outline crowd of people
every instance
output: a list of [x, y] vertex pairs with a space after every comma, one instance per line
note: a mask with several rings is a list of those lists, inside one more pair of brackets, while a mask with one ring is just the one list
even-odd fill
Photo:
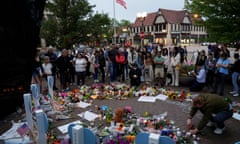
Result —
[[[188, 59], [188, 54], [187, 47], [176, 46], [164, 47], [160, 45], [156, 46], [147, 46], [143, 48], [133, 47], [122, 47], [119, 45], [109, 45], [102, 48], [93, 48], [90, 50], [84, 49], [80, 51], [68, 49], [62, 49], [60, 55], [58, 56], [53, 48], [49, 48], [45, 50], [39, 50], [36, 56], [35, 64], [35, 68], [33, 72], [33, 83], [41, 83], [41, 78], [46, 79], [46, 76], [51, 75], [59, 79], [61, 87], [58, 89], [67, 89], [71, 84], [75, 84], [79, 86], [84, 85], [86, 81], [86, 78], [92, 78], [94, 83], [102, 83], [119, 81], [120, 82], [125, 82], [129, 80], [131, 86], [138, 86], [142, 83], [151, 84], [163, 87], [168, 85], [178, 87], [180, 82], [179, 82], [181, 70], [181, 67], [191, 64], [194, 65], [194, 70], [188, 73], [192, 78], [193, 80], [189, 82], [189, 87], [190, 91], [200, 91], [206, 87], [213, 93], [217, 93], [223, 96], [226, 80], [231, 73], [232, 84], [234, 89], [231, 93], [234, 97], [239, 95], [238, 89], [238, 80], [240, 69], [238, 66], [239, 62], [239, 54], [235, 52], [234, 57], [235, 61], [231, 64], [230, 59], [230, 52], [225, 45], [220, 47], [214, 46], [208, 47], [208, 51], [202, 50], [193, 55], [192, 58]], [[54, 89], [57, 89], [56, 84], [54, 84]]]
[[[54, 77], [54, 89], [58, 89], [63, 90], [68, 89], [70, 85], [75, 83], [78, 87], [86, 84], [86, 79], [92, 78], [93, 83], [103, 83], [119, 81], [120, 82], [126, 82], [130, 79], [130, 85], [138, 87], [142, 83], [163, 87], [168, 85], [178, 87], [180, 83], [179, 80], [181, 67], [191, 64], [194, 65], [194, 69], [187, 73], [192, 77], [192, 81], [189, 82], [189, 91], [200, 91], [204, 88], [211, 89], [211, 94], [203, 94], [193, 99], [192, 109], [187, 124], [192, 134], [195, 134], [201, 131], [205, 125], [210, 126], [215, 123], [216, 128], [214, 133], [218, 134], [222, 134], [224, 129], [224, 121], [230, 118], [233, 114], [231, 105], [225, 101], [223, 96], [227, 77], [231, 74], [233, 89], [230, 93], [234, 96], [239, 96], [239, 83], [240, 63], [238, 50], [234, 52], [234, 62], [230, 63], [230, 52], [224, 44], [222, 47], [213, 46], [209, 47], [208, 51], [204, 50], [198, 51], [196, 56], [195, 53], [189, 61], [187, 47], [176, 46], [166, 47], [161, 46], [140, 48], [132, 47], [122, 47], [118, 45], [110, 45], [102, 48], [92, 48], [90, 51], [85, 49], [81, 51], [62, 49], [61, 54], [58, 56], [53, 48], [49, 48], [45, 51], [39, 50], [36, 56], [32, 78], [32, 83], [37, 83], [41, 84], [41, 80], [46, 80], [49, 75]], [[203, 117], [197, 127], [193, 127], [191, 120], [199, 109], [203, 114]], [[59, 79], [60, 85], [62, 87], [56, 88], [56, 79]]]

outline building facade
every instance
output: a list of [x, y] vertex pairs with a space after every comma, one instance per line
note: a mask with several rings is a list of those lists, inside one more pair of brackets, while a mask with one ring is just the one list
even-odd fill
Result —
[[134, 45], [138, 44], [137, 45], [141, 44], [154, 43], [165, 45], [170, 45], [174, 44], [179, 45], [179, 44], [184, 45], [190, 44], [199, 43], [204, 39], [208, 36], [207, 35], [205, 27], [196, 23], [196, 21], [200, 20], [202, 19], [195, 15], [189, 13], [185, 10], [175, 10], [159, 9], [157, 12], [149, 13], [144, 17], [137, 17], [135, 21], [129, 28], [130, 33], [129, 37]]

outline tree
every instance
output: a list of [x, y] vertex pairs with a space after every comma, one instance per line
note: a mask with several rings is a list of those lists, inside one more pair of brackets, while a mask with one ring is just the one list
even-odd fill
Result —
[[239, 14], [240, 8], [240, 1], [238, 0], [190, 0], [192, 1], [188, 0], [186, 7], [186, 8], [189, 12], [194, 13], [199, 15], [205, 20], [201, 22], [207, 28], [207, 32], [209, 35], [209, 40], [211, 41], [215, 41], [221, 43], [227, 43], [239, 41], [240, 33], [240, 12]]
[[48, 1], [45, 11], [50, 12], [51, 15], [47, 17], [43, 23], [43, 25], [41, 31], [41, 37], [45, 38], [47, 43], [61, 48], [71, 48], [72, 44], [80, 42], [79, 41], [79, 37], [81, 37], [82, 33], [81, 34], [80, 28], [84, 27], [86, 24], [86, 19], [91, 16], [92, 12], [92, 8], [95, 7], [90, 5], [89, 4], [87, 0], [56, 0], [52, 1]]
[[107, 42], [107, 41], [111, 36], [112, 38], [111, 31], [111, 20], [108, 16], [107, 14], [100, 14], [98, 13], [93, 16], [89, 18], [89, 29], [88, 31], [90, 35], [91, 33], [90, 39], [87, 41], [94, 41], [94, 42], [99, 44], [105, 42], [103, 41]]
[[108, 29], [110, 24], [110, 20], [106, 14], [97, 14], [93, 15], [93, 11], [94, 5], [89, 5], [88, 0], [56, 0], [47, 3], [45, 11], [49, 12], [48, 17], [42, 22], [41, 37], [45, 39], [48, 45], [52, 45], [58, 48], [67, 48], [67, 49], [71, 48], [73, 44], [77, 44], [81, 43], [88, 42], [90, 37], [86, 36], [90, 34], [96, 38], [102, 38], [97, 36], [102, 36]]

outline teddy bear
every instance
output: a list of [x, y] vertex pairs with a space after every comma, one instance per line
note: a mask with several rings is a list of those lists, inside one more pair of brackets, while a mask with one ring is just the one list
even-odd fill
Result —
[[119, 108], [115, 111], [115, 115], [114, 119], [115, 123], [122, 123], [123, 121], [123, 111], [124, 113], [123, 109]]

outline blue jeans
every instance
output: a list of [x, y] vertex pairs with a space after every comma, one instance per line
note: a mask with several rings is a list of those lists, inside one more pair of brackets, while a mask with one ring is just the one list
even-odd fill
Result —
[[110, 62], [109, 64], [110, 78], [110, 82], [114, 82], [116, 77], [116, 67], [114, 63]]
[[239, 92], [238, 81], [239, 73], [237, 72], [233, 72], [232, 75], [232, 83], [234, 88], [234, 92], [237, 93]]
[[226, 110], [222, 111], [218, 113], [216, 113], [215, 117], [214, 115], [212, 121], [216, 123], [218, 128], [222, 128], [220, 129], [224, 128], [225, 124], [224, 126], [224, 121], [232, 117], [233, 113], [232, 110]]
[[218, 73], [216, 76], [216, 80], [214, 88], [214, 92], [217, 92], [218, 90], [219, 85], [220, 87], [220, 95], [223, 95], [224, 93], [225, 82], [227, 77], [228, 76], [222, 73]]
[[127, 80], [129, 75], [128, 68], [128, 64], [125, 64], [124, 67], [125, 73], [124, 71], [125, 75], [125, 77]]
[[95, 68], [93, 75], [93, 79], [96, 80], [98, 80], [98, 68]]

